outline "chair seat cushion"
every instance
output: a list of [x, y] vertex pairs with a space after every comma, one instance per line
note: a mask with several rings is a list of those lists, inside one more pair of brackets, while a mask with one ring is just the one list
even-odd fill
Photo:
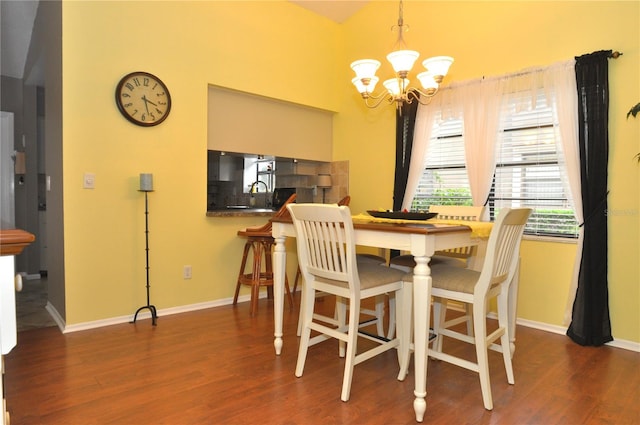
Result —
[[362, 262], [367, 262], [375, 264], [385, 264], [386, 266], [386, 259], [380, 256], [379, 256], [372, 254], [356, 254], [356, 259], [359, 265]]
[[[372, 288], [390, 283], [402, 281], [405, 274], [405, 272], [372, 262], [368, 261], [357, 262], [357, 264], [361, 290], [362, 289]], [[348, 286], [347, 282], [343, 282], [324, 278], [316, 277], [317, 281], [331, 284], [345, 288], [349, 287]]]
[[[480, 272], [473, 270], [444, 264], [440, 265], [436, 264], [431, 267], [432, 287], [447, 290], [458, 292], [473, 294], [475, 286], [480, 276]], [[405, 281], [413, 281], [413, 273], [407, 273], [403, 279]]]

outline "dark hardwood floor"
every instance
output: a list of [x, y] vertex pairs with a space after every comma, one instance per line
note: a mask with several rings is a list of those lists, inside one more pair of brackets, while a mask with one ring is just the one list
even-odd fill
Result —
[[[329, 341], [310, 349], [304, 376], [298, 379], [294, 375], [297, 348], [296, 327], [298, 312], [285, 310], [284, 327], [285, 343], [281, 357], [274, 354], [272, 304], [263, 298], [257, 317], [249, 317], [249, 303], [169, 316], [159, 317], [156, 328], [147, 320], [62, 335], [56, 326], [19, 332], [17, 346], [6, 358], [5, 392], [12, 425], [170, 424], [175, 425], [222, 424], [414, 424], [413, 399], [413, 368], [404, 383], [396, 380], [398, 369], [395, 352], [388, 352], [356, 366], [350, 400], [346, 403], [339, 401], [344, 362], [337, 357], [337, 342]], [[494, 411], [484, 410], [477, 375], [447, 363], [434, 361], [428, 362], [427, 407], [424, 423], [441, 424], [640, 424], [640, 354], [611, 347], [587, 348], [576, 345], [565, 337], [519, 326], [514, 364], [516, 385], [508, 385], [499, 353], [490, 353]], [[446, 340], [445, 345], [473, 357], [472, 347]], [[332, 301], [317, 303], [327, 311], [332, 311]]]

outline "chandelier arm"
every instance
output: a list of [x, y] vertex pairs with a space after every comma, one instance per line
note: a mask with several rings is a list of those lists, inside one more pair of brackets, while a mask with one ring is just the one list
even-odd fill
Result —
[[[365, 104], [368, 108], [372, 108], [372, 109], [377, 107], [386, 99], [387, 99], [389, 103], [393, 102], [393, 98], [389, 96], [389, 98], [386, 93], [382, 93], [381, 95], [375, 96], [364, 97]], [[375, 102], [372, 104], [370, 104], [369, 99], [373, 99]]]
[[418, 101], [420, 104], [425, 105], [429, 104], [437, 92], [437, 89], [431, 93], [425, 93], [420, 90], [416, 88], [410, 88], [407, 92], [406, 99], [407, 97], [407, 103], [411, 104], [414, 99]]

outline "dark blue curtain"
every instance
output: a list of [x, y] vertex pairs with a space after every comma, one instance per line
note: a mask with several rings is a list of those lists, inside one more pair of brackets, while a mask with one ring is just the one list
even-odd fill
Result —
[[396, 109], [396, 147], [395, 174], [393, 198], [393, 211], [399, 211], [402, 207], [402, 203], [404, 196], [408, 178], [416, 116], [419, 103], [415, 100], [410, 104], [404, 104], [402, 109]]
[[608, 263], [607, 228], [608, 126], [609, 92], [608, 83], [608, 59], [611, 55], [611, 51], [599, 51], [576, 58], [576, 74], [579, 114], [579, 138], [584, 229], [584, 243], [576, 296], [573, 307], [572, 320], [566, 334], [578, 344], [586, 346], [600, 346], [612, 340], [608, 301]]
[[[393, 197], [393, 211], [397, 211], [401, 210], [407, 182], [412, 149], [413, 137], [418, 106], [418, 101], [414, 101], [410, 104], [404, 104], [402, 109], [396, 109], [396, 146], [395, 173]], [[392, 258], [400, 254], [399, 250], [390, 250], [390, 257]]]

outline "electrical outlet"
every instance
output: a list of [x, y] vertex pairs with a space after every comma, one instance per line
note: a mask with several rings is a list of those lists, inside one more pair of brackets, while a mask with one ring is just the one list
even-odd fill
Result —
[[192, 266], [190, 265], [185, 265], [183, 268], [183, 279], [191, 279], [192, 277]]

